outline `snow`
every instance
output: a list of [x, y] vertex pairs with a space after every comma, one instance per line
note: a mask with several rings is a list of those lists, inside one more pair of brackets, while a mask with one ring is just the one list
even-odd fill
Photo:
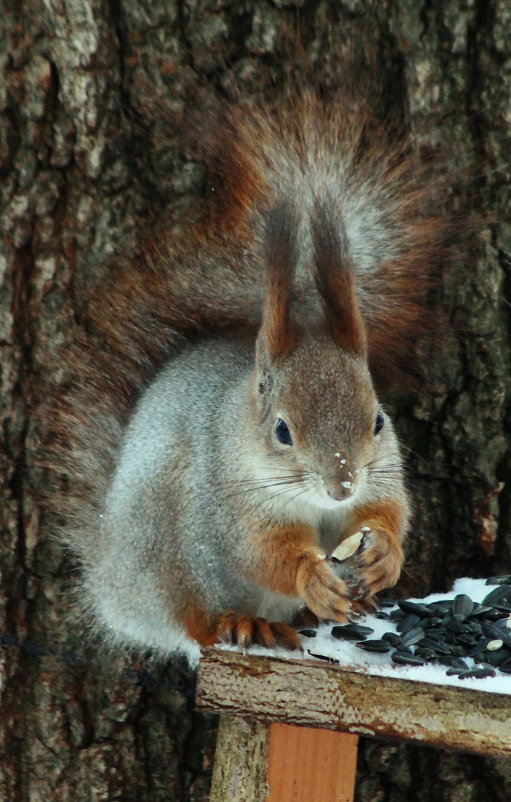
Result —
[[[390, 658], [390, 654], [380, 654], [363, 651], [352, 642], [337, 640], [331, 636], [332, 622], [320, 624], [315, 638], [301, 636], [304, 652], [294, 651], [290, 652], [280, 648], [272, 649], [256, 646], [250, 648], [250, 654], [293, 659], [309, 659], [327, 665], [325, 661], [310, 655], [308, 651], [333, 659], [343, 668], [358, 672], [379, 676], [384, 676], [438, 685], [447, 685], [500, 694], [511, 694], [511, 675], [502, 674], [496, 669], [496, 676], [482, 679], [472, 678], [460, 679], [456, 676], [447, 676], [448, 667], [434, 663], [423, 666], [403, 666], [394, 664]], [[432, 594], [422, 599], [413, 598], [409, 601], [427, 603], [447, 599], [452, 599], [458, 594], [466, 594], [475, 602], [481, 602], [493, 587], [486, 585], [484, 579], [461, 578], [457, 580], [449, 593]], [[365, 615], [356, 620], [357, 624], [371, 627], [375, 632], [368, 637], [377, 640], [386, 632], [396, 632], [396, 626], [393, 621], [379, 619], [372, 615]], [[473, 658], [463, 658], [470, 667], [476, 664]], [[237, 651], [236, 647], [222, 647]], [[385, 608], [385, 612], [390, 612], [392, 608]]]

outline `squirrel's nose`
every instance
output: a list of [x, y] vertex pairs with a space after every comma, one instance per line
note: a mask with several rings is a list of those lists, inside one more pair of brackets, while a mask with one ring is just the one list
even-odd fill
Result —
[[333, 499], [339, 501], [345, 500], [352, 496], [354, 492], [354, 484], [350, 481], [339, 482], [331, 483], [327, 488], [327, 494]]

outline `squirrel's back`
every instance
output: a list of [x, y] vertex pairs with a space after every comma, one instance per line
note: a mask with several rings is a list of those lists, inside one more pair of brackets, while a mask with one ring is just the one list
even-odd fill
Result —
[[[212, 336], [198, 344], [187, 347], [166, 365], [142, 395], [124, 432], [96, 526], [80, 544], [84, 576], [83, 593], [94, 620], [102, 622], [112, 641], [122, 640], [161, 652], [170, 649], [184, 651], [191, 659], [198, 656], [197, 650], [186, 636], [175, 614], [184, 600], [198, 599], [207, 577], [209, 605], [221, 610], [226, 594], [239, 605], [247, 594], [246, 583], [234, 575], [226, 585], [219, 580], [229, 561], [229, 547], [225, 537], [215, 538], [215, 534], [222, 531], [229, 508], [217, 503], [219, 497], [228, 499], [237, 492], [230, 481], [225, 484], [223, 454], [211, 444], [229, 432], [228, 421], [237, 419], [236, 398], [226, 404], [224, 399], [251, 370], [253, 343]], [[219, 404], [225, 405], [226, 425], [218, 420]], [[229, 529], [236, 525], [235, 517], [229, 524]]]

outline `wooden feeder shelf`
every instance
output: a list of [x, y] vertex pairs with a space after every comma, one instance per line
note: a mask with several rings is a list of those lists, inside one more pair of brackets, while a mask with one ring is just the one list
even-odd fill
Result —
[[366, 672], [313, 661], [244, 655], [211, 647], [205, 651], [199, 667], [196, 706], [201, 710], [219, 713], [222, 717], [215, 763], [211, 802], [351, 802], [353, 795], [358, 734], [493, 756], [511, 756], [511, 696], [461, 688], [372, 675]]

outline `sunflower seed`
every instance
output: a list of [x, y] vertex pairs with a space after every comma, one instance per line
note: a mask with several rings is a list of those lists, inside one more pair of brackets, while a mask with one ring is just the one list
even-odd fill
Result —
[[380, 606], [383, 608], [388, 608], [393, 607], [397, 605], [397, 601], [391, 598], [381, 598], [380, 601]]
[[377, 653], [386, 653], [392, 651], [392, 646], [385, 640], [381, 639], [376, 639], [374, 640], [368, 640], [356, 643], [356, 646], [366, 651]]
[[334, 626], [331, 631], [332, 636], [337, 639], [350, 640], [361, 640], [366, 639], [368, 635], [372, 634], [375, 630], [370, 627], [360, 625], [353, 623], [341, 626]]
[[442, 654], [447, 655], [451, 653], [451, 647], [447, 644], [440, 641], [435, 641], [428, 638], [423, 638], [419, 643], [420, 647], [424, 648], [428, 648], [434, 650], [438, 654]]
[[343, 541], [342, 541], [332, 553], [330, 558], [335, 562], [342, 562], [352, 556], [360, 546], [364, 535], [364, 531], [358, 531]]
[[414, 614], [422, 618], [429, 617], [433, 614], [428, 605], [409, 601], [407, 600], [401, 600], [397, 602], [399, 606], [405, 613]]
[[452, 632], [460, 634], [467, 633], [471, 631], [470, 625], [464, 621], [461, 617], [453, 615], [447, 624], [447, 629]]
[[[380, 639], [374, 639], [374, 629], [355, 623], [334, 626], [331, 631], [333, 638], [356, 641], [356, 646], [368, 652], [384, 654], [391, 653], [391, 661], [398, 665], [422, 665], [435, 662], [448, 667], [447, 675], [458, 675], [461, 679], [494, 676], [499, 669], [503, 674], [511, 674], [511, 575], [504, 577], [490, 590], [482, 603], [473, 602], [467, 594], [458, 594], [453, 600], [443, 599], [429, 604], [406, 600], [382, 600], [382, 605], [389, 611], [375, 614], [381, 619], [387, 619], [394, 624], [397, 631], [385, 632]], [[303, 630], [299, 633], [307, 637], [315, 637], [317, 630]], [[463, 658], [473, 658], [476, 665], [471, 668]], [[333, 658], [317, 655], [323, 659], [335, 662]], [[339, 548], [348, 543], [349, 537]]]
[[467, 656], [475, 656], [481, 653], [486, 650], [490, 639], [483, 638], [474, 646], [469, 648], [467, 651]]
[[391, 660], [397, 664], [403, 665], [418, 666], [426, 665], [427, 661], [416, 654], [411, 654], [399, 651], [395, 651], [391, 656]]
[[424, 621], [422, 626], [426, 629], [428, 629], [434, 627], [438, 627], [444, 620], [444, 619], [437, 616], [431, 616], [431, 617]]
[[483, 679], [488, 677], [492, 677], [496, 676], [495, 670], [491, 668], [487, 668], [475, 667], [475, 668], [462, 671], [457, 675], [460, 680], [471, 678]]
[[450, 653], [455, 656], [463, 657], [470, 653], [470, 650], [474, 649], [474, 647], [461, 644], [455, 644], [451, 646]]
[[511, 574], [507, 574], [509, 575], [497, 576], [491, 577], [486, 580], [485, 585], [511, 585]]
[[478, 639], [474, 635], [468, 634], [461, 634], [456, 637], [456, 644], [469, 647], [473, 647], [478, 643]]
[[404, 633], [415, 627], [420, 623], [422, 619], [418, 615], [414, 614], [407, 614], [404, 618], [399, 621], [396, 627], [399, 632]]
[[499, 668], [509, 660], [511, 660], [511, 653], [506, 649], [501, 649], [491, 652], [482, 652], [480, 656], [485, 662], [491, 665]]
[[501, 585], [497, 587], [486, 596], [483, 601], [483, 605], [487, 605], [501, 609], [503, 607], [509, 606], [511, 602], [511, 585]]
[[396, 633], [392, 632], [388, 632], [382, 635], [382, 639], [387, 641], [391, 646], [396, 647], [401, 644], [401, 637]]
[[402, 637], [401, 642], [403, 646], [409, 646], [413, 645], [417, 643], [423, 639], [425, 634], [423, 629], [420, 627], [414, 627], [405, 633]]
[[426, 637], [435, 642], [436, 643], [446, 643], [446, 639], [448, 634], [446, 629], [438, 629], [436, 630], [427, 630]]
[[429, 609], [436, 615], [444, 615], [450, 613], [452, 609], [453, 604], [453, 600], [438, 600], [440, 601], [433, 602], [429, 605]]
[[488, 606], [477, 604], [475, 604], [472, 612], [470, 617], [472, 618], [485, 616], [493, 610], [492, 606]]
[[453, 615], [459, 615], [465, 618], [469, 616], [473, 610], [474, 604], [470, 597], [465, 594], [458, 594], [454, 599], [452, 609]]
[[415, 655], [419, 656], [428, 662], [433, 661], [437, 659], [437, 653], [432, 649], [427, 648], [418, 646], [415, 651]]
[[502, 630], [493, 623], [487, 622], [482, 622], [482, 630], [486, 636], [491, 639], [500, 638], [504, 634]]
[[462, 658], [448, 655], [442, 655], [437, 658], [439, 663], [443, 665], [448, 666], [452, 668], [456, 668], [459, 670], [464, 670], [469, 668], [467, 664]]

